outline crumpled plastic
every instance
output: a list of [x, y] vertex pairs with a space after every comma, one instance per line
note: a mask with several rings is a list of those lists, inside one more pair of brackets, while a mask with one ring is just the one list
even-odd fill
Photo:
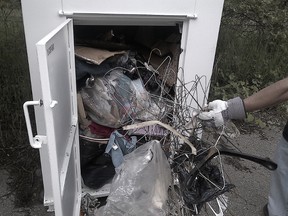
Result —
[[119, 127], [129, 120], [128, 112], [131, 108], [133, 97], [134, 97], [132, 88], [131, 81], [128, 77], [123, 74], [121, 70], [114, 70], [109, 74], [99, 78], [95, 78], [91, 86], [87, 85], [86, 87], [81, 90], [81, 94], [85, 108], [89, 117], [95, 122], [101, 125], [113, 128], [117, 128]]
[[96, 211], [94, 215], [101, 216], [162, 216], [166, 215], [168, 211], [167, 201], [168, 197], [168, 188], [171, 183], [171, 172], [169, 164], [158, 140], [153, 140], [139, 147], [131, 153], [124, 156], [124, 162], [119, 166], [117, 174], [113, 177], [110, 193], [107, 199], [107, 204]]
[[135, 79], [137, 80], [132, 80], [132, 84], [135, 90], [136, 100], [136, 111], [137, 115], [135, 115], [135, 118], [139, 120], [145, 121], [154, 120], [159, 118], [162, 110], [156, 104], [151, 98], [149, 94], [146, 89], [145, 89], [141, 79]]
[[150, 98], [148, 93], [145, 89], [140, 79], [131, 81], [131, 79], [122, 73], [122, 70], [115, 69], [110, 73], [102, 77], [95, 78], [91, 83], [86, 85], [80, 92], [83, 102], [85, 108], [89, 117], [98, 124], [112, 128], [118, 128], [130, 122], [131, 120], [136, 118], [140, 112], [150, 107]]

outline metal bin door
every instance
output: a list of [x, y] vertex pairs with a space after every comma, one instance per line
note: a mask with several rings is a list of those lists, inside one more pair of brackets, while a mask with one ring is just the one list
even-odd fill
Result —
[[42, 93], [43, 91], [43, 105], [46, 129], [46, 142], [48, 151], [50, 167], [51, 167], [51, 176], [55, 213], [56, 216], [79, 216], [81, 199], [81, 185], [80, 164], [79, 147], [78, 128], [77, 111], [76, 88], [75, 73], [74, 50], [73, 27], [72, 20], [67, 20], [51, 32], [36, 44], [40, 74]]

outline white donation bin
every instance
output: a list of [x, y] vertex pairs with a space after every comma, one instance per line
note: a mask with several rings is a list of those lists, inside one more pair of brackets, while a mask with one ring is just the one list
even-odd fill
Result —
[[[81, 181], [79, 143], [76, 78], [75, 73], [74, 42], [74, 31], [75, 26], [85, 26], [89, 34], [89, 27], [100, 26], [178, 26], [181, 37], [181, 53], [179, 57], [178, 66], [184, 73], [185, 81], [194, 80], [196, 75], [199, 77], [204, 76], [209, 80], [211, 76], [224, 0], [101, 0], [22, 0], [22, 7], [29, 66], [33, 96], [33, 101], [29, 101], [24, 104], [28, 132], [31, 146], [39, 149], [40, 153], [44, 187], [44, 205], [49, 207], [49, 211], [55, 211], [56, 216], [79, 216], [81, 201], [82, 186]], [[37, 135], [32, 133], [28, 110], [28, 106], [34, 106], [36, 119]], [[200, 95], [198, 99], [201, 103], [205, 103], [204, 95]]]

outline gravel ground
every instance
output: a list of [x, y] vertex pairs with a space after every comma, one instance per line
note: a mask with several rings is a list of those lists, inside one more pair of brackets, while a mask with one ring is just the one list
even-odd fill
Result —
[[[228, 174], [231, 183], [235, 184], [236, 188], [232, 192], [228, 194], [228, 208], [223, 215], [246, 216], [257, 216], [262, 215], [262, 208], [267, 201], [267, 196], [269, 189], [269, 184], [271, 172], [263, 167], [255, 163], [242, 159], [231, 160], [231, 157], [225, 157], [225, 170]], [[247, 153], [259, 156], [273, 158], [273, 153], [281, 132], [278, 128], [265, 129], [261, 133], [255, 132], [249, 134], [241, 134], [238, 138], [234, 140], [238, 148]], [[1, 169], [0, 172], [0, 216], [48, 216], [55, 215], [52, 213], [48, 213], [41, 203], [41, 202], [35, 202], [32, 206], [24, 208], [18, 208], [14, 207], [14, 196], [13, 192], [10, 192], [7, 183], [9, 180], [9, 173], [5, 170]], [[200, 215], [214, 215], [211, 213], [203, 213]]]

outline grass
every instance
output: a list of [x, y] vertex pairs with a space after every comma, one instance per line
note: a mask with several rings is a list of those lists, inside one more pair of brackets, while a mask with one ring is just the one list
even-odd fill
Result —
[[31, 92], [30, 81], [27, 58], [26, 52], [24, 32], [20, 9], [15, 9], [7, 16], [3, 8], [1, 8], [0, 19], [0, 91], [1, 95], [0, 112], [0, 169], [5, 169], [9, 171], [10, 175], [9, 185], [11, 189], [7, 196], [13, 193], [16, 194], [15, 206], [27, 206], [32, 202], [35, 196], [38, 185], [35, 173], [39, 168], [39, 154], [37, 150], [32, 149], [29, 145], [22, 106], [24, 102], [32, 99]]

